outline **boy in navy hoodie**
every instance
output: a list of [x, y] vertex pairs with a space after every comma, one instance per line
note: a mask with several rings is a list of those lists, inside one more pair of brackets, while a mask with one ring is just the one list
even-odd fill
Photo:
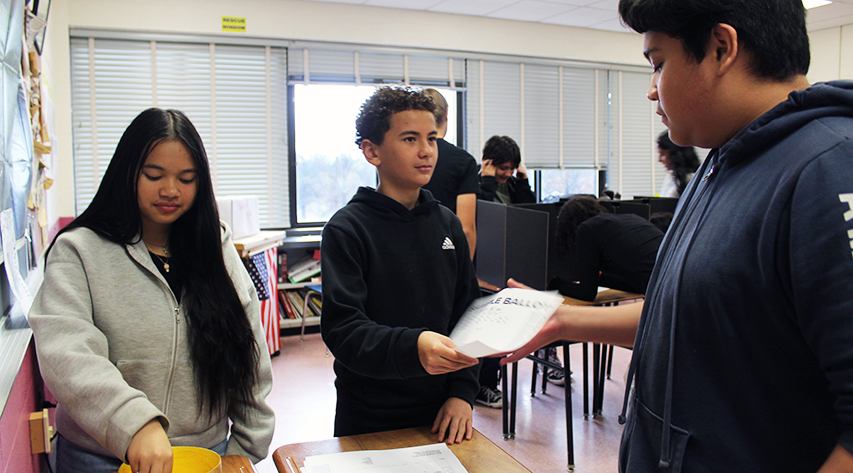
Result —
[[376, 167], [380, 179], [377, 190], [361, 187], [351, 201], [331, 218], [324, 228], [322, 242], [323, 303], [321, 328], [324, 340], [335, 358], [337, 398], [335, 436], [341, 436], [419, 426], [431, 426], [438, 439], [452, 445], [472, 437], [472, 404], [478, 389], [478, 360], [455, 352], [455, 345], [447, 336], [472, 300], [479, 295], [479, 287], [469, 255], [467, 241], [459, 219], [421, 187], [429, 182], [437, 158], [434, 102], [422, 92], [407, 88], [389, 87], [380, 89], [364, 103], [356, 121], [357, 141], [367, 161]]
[[505, 361], [510, 362], [553, 340], [588, 340], [634, 347], [627, 394], [627, 421], [620, 451], [621, 472], [828, 472], [853, 471], [853, 187], [853, 82], [842, 81], [810, 85], [805, 77], [811, 60], [802, 0], [620, 0], [622, 20], [644, 36], [644, 53], [654, 70], [648, 94], [675, 144], [713, 149], [681, 197], [672, 223], [661, 245], [644, 304], [607, 309], [560, 309], [532, 342]]

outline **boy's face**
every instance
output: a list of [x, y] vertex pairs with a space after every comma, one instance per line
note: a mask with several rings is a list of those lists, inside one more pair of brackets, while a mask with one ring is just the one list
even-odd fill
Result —
[[430, 112], [419, 110], [409, 110], [392, 114], [390, 121], [390, 129], [385, 133], [382, 145], [377, 145], [367, 140], [362, 141], [362, 149], [368, 161], [377, 167], [380, 180], [380, 192], [393, 197], [401, 192], [415, 191], [429, 182], [437, 159], [437, 132], [434, 115]]
[[713, 110], [715, 100], [712, 93], [714, 88], [713, 52], [707, 54], [701, 63], [697, 63], [685, 50], [680, 40], [660, 32], [646, 32], [644, 36], [644, 53], [654, 69], [653, 77], [647, 95], [650, 100], [657, 101], [657, 114], [661, 116], [663, 124], [669, 129], [670, 139], [677, 144], [685, 146], [715, 147], [714, 130], [714, 120], [709, 116]]
[[495, 167], [495, 181], [502, 184], [507, 182], [510, 177], [512, 176], [516, 169], [511, 162], [505, 162]]

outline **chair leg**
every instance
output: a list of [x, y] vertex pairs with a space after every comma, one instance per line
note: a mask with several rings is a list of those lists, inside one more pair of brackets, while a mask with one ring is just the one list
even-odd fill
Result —
[[511, 405], [509, 422], [510, 426], [511, 438], [514, 439], [515, 438], [516, 416], [517, 384], [518, 373], [517, 366], [517, 362], [514, 362], [512, 368], [511, 394], [510, 401]]
[[502, 414], [502, 420], [503, 436], [504, 440], [511, 439], [508, 419], [509, 415], [508, 382], [508, 378], [507, 374], [508, 368], [506, 364], [500, 368], [501, 372], [501, 380], [503, 393]]
[[531, 377], [530, 394], [531, 398], [536, 396], [536, 390], [538, 371], [538, 363], [535, 361], [533, 361], [533, 368]]
[[[568, 459], [567, 468], [569, 472], [574, 471], [573, 427], [571, 395], [572, 388], [569, 380], [567, 379], [565, 389], [565, 408], [566, 418], [567, 440], [567, 445]], [[565, 373], [569, 373], [571, 370], [569, 351], [569, 344], [564, 342], [563, 344], [564, 364]]]
[[597, 403], [594, 407], [594, 415], [601, 416], [603, 409], [603, 400], [604, 384], [606, 373], [606, 367], [608, 363], [608, 351], [610, 347], [603, 344], [601, 354], [602, 360], [601, 358], [600, 370], [598, 374], [597, 385]]
[[588, 348], [589, 343], [582, 343], [583, 347], [583, 381], [584, 385], [583, 400], [583, 408], [584, 420], [588, 420], [589, 416], [589, 389], [590, 385], [589, 380]]
[[614, 346], [610, 344], [609, 349], [607, 368], [607, 372], [606, 375], [607, 379], [611, 379], [612, 363], [614, 350]]

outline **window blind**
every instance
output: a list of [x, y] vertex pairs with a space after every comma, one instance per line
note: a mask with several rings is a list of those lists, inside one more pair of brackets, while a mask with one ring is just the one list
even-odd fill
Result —
[[380, 51], [355, 47], [335, 49], [327, 49], [315, 46], [301, 47], [297, 45], [289, 49], [288, 77], [291, 83], [353, 83], [358, 84], [407, 83], [412, 85], [460, 88], [465, 88], [465, 59], [458, 57], [419, 55], [393, 51]]
[[138, 113], [148, 107], [173, 108], [183, 111], [196, 126], [204, 142], [210, 163], [215, 192], [219, 195], [253, 194], [259, 197], [261, 227], [284, 227], [290, 224], [287, 149], [286, 49], [278, 47], [99, 39], [90, 38], [71, 38], [72, 107], [76, 201], [78, 214], [87, 207], [95, 192], [122, 132]]

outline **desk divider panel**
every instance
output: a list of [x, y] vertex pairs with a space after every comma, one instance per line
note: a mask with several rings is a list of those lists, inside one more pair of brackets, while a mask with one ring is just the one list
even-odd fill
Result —
[[520, 282], [540, 290], [546, 289], [548, 278], [549, 230], [549, 213], [541, 211], [478, 200], [477, 209], [477, 230], [478, 240], [476, 258], [477, 275], [480, 279], [499, 287], [505, 287], [507, 279], [513, 278]]

